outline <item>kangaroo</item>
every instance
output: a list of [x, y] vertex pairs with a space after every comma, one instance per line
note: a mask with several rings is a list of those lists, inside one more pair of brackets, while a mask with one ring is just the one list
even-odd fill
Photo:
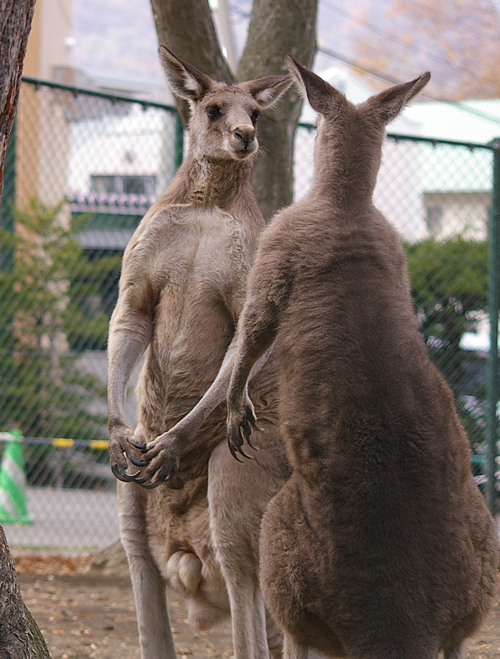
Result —
[[[231, 353], [235, 328], [244, 302], [247, 278], [259, 234], [265, 225], [250, 184], [251, 163], [258, 148], [256, 125], [260, 112], [274, 103], [291, 84], [290, 75], [273, 76], [232, 85], [216, 82], [161, 45], [160, 58], [172, 91], [190, 102], [189, 150], [173, 181], [141, 221], [124, 253], [118, 300], [110, 323], [109, 340], [108, 406], [111, 468], [117, 478], [120, 533], [129, 563], [137, 613], [142, 659], [174, 659], [176, 652], [168, 615], [165, 587], [167, 583], [185, 595], [191, 623], [205, 629], [229, 614], [228, 594], [212, 538], [207, 496], [208, 466], [210, 461], [215, 499], [225, 480], [226, 451], [212, 452], [226, 436], [224, 408], [215, 411], [197, 433], [190, 434], [188, 444], [165, 433], [192, 408], [213, 381], [226, 355]], [[254, 526], [255, 543], [246, 537], [239, 542], [249, 553], [258, 552], [258, 529], [265, 502], [278, 490], [289, 469], [277, 436], [276, 367], [271, 357], [251, 383], [264, 430], [262, 444], [270, 449], [227, 488], [228, 495], [243, 501], [248, 494], [253, 502], [246, 508]], [[247, 581], [256, 621], [265, 629], [256, 645], [252, 633], [235, 627], [235, 649], [239, 659], [264, 657], [269, 653], [265, 634], [266, 616], [258, 588], [257, 561], [253, 570], [245, 565], [228, 575], [232, 582]], [[145, 351], [145, 361], [137, 384], [138, 422], [135, 432], [127, 424], [123, 406], [130, 374]], [[280, 636], [269, 621], [269, 640], [274, 653], [280, 653]], [[279, 467], [266, 467], [274, 452]]]
[[260, 540], [260, 575], [265, 604], [284, 632], [285, 659], [304, 659], [310, 646], [330, 656], [357, 659], [435, 659], [440, 650], [446, 659], [464, 658], [464, 642], [480, 625], [496, 596], [499, 549], [494, 522], [471, 475], [469, 443], [458, 416], [449, 386], [430, 360], [413, 309], [405, 256], [396, 232], [372, 203], [372, 195], [380, 163], [385, 127], [428, 82], [430, 74], [393, 87], [356, 106], [319, 77], [288, 56], [287, 65], [297, 85], [319, 116], [312, 189], [301, 201], [278, 213], [261, 235], [238, 328], [238, 342], [228, 394], [228, 438], [233, 451], [242, 449], [259, 417], [245, 388], [252, 364], [276, 341], [280, 361], [279, 428], [292, 469], [291, 476], [265, 509]]

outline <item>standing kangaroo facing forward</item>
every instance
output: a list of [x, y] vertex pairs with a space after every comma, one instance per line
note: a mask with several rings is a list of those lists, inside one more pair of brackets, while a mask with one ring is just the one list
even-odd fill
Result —
[[[275, 445], [243, 474], [236, 474], [228, 451], [213, 451], [226, 438], [225, 409], [216, 410], [199, 431], [175, 437], [166, 432], [195, 405], [214, 379], [233, 340], [235, 327], [244, 302], [247, 278], [260, 232], [265, 225], [250, 184], [253, 155], [257, 152], [256, 124], [260, 112], [274, 103], [291, 84], [290, 75], [268, 77], [232, 85], [217, 83], [161, 46], [160, 58], [173, 91], [190, 102], [191, 112], [188, 154], [170, 185], [144, 217], [125, 250], [117, 305], [110, 322], [108, 400], [111, 468], [121, 481], [118, 485], [120, 535], [128, 558], [136, 605], [142, 659], [173, 659], [176, 655], [166, 602], [166, 583], [185, 595], [190, 622], [204, 629], [229, 614], [227, 590], [237, 593], [234, 584], [245, 584], [249, 595], [232, 616], [251, 619], [235, 628], [234, 642], [237, 659], [259, 659], [267, 654], [266, 617], [258, 585], [257, 560], [259, 525], [263, 509], [289, 473], [277, 431], [275, 369], [271, 359], [255, 378], [253, 391], [264, 419], [264, 446]], [[236, 514], [234, 500], [247, 502], [244, 515], [229, 528], [230, 545], [244, 550], [235, 552], [244, 560], [225, 566], [223, 576], [213, 540], [207, 496], [213, 497], [215, 512], [226, 520]], [[134, 433], [125, 420], [124, 400], [130, 373], [145, 350], [146, 355], [137, 390], [139, 423]], [[265, 461], [276, 455], [277, 467], [271, 471]], [[256, 644], [251, 626], [264, 630]], [[279, 634], [270, 644], [279, 653]], [[208, 483], [208, 464], [213, 475]], [[230, 461], [231, 474], [224, 465]]]
[[263, 233], [249, 280], [246, 303], [238, 325], [239, 340], [228, 395], [228, 429], [233, 451], [242, 448], [256, 420], [245, 386], [252, 366], [276, 339], [281, 368], [280, 393], [280, 431], [294, 472], [268, 506], [263, 518], [260, 552], [261, 587], [268, 608], [285, 632], [285, 659], [306, 658], [308, 646], [335, 657], [358, 659], [435, 659], [441, 649], [447, 659], [464, 657], [463, 641], [479, 627], [495, 596], [500, 553], [493, 520], [471, 475], [468, 440], [457, 414], [450, 388], [429, 358], [414, 314], [404, 253], [395, 231], [371, 202], [381, 157], [384, 127], [429, 80], [430, 74], [391, 88], [356, 106], [323, 80], [288, 57], [289, 70], [319, 116], [313, 187], [301, 201], [279, 213]]

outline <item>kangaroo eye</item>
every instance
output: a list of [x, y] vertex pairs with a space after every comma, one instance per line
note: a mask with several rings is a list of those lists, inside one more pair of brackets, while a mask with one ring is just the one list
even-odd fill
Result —
[[217, 106], [210, 106], [205, 109], [206, 113], [210, 119], [214, 119], [218, 117], [220, 113], [220, 108]]
[[254, 126], [257, 122], [258, 118], [261, 116], [261, 112], [257, 110], [256, 110], [252, 113], [251, 118], [251, 120]]

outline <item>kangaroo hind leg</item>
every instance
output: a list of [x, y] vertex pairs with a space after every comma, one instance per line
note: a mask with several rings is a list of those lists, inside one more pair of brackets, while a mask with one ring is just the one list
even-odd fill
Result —
[[176, 659], [176, 653], [167, 605], [165, 582], [154, 563], [147, 544], [146, 524], [144, 510], [141, 499], [142, 493], [136, 483], [124, 483], [118, 482], [118, 501], [120, 532], [121, 540], [126, 553], [129, 566], [135, 602], [141, 652], [141, 659]]
[[465, 644], [463, 642], [459, 644], [447, 649], [443, 653], [444, 659], [465, 659], [466, 653], [465, 648]]
[[308, 647], [299, 643], [288, 633], [284, 633], [284, 650], [283, 654], [285, 659], [308, 659], [309, 652]]

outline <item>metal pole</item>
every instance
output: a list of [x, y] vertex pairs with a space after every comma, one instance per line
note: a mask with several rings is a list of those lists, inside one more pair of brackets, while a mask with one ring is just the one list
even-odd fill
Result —
[[499, 284], [500, 260], [500, 138], [490, 143], [493, 148], [493, 166], [492, 205], [489, 232], [490, 243], [489, 248], [489, 259], [488, 314], [490, 321], [490, 346], [488, 362], [487, 393], [487, 441], [488, 445], [486, 469], [487, 480], [486, 489], [486, 501], [491, 511], [495, 513], [496, 487], [496, 447], [498, 435], [498, 429], [497, 406], [500, 392], [499, 379], [498, 326], [498, 320], [500, 305], [500, 288]]
[[[15, 119], [12, 127], [5, 158], [4, 169], [4, 182], [1, 203], [1, 211], [0, 224], [1, 228], [10, 232], [14, 231], [13, 207], [15, 203], [16, 193], [16, 145], [17, 119]], [[4, 248], [0, 250], [0, 271], [8, 271], [13, 263], [13, 254], [10, 249]]]
[[229, 17], [229, 13], [227, 0], [218, 0], [218, 7], [216, 11], [219, 22], [222, 43], [226, 52], [225, 55], [232, 72], [235, 73], [237, 65], [236, 57], [235, 53], [234, 40], [231, 23]]
[[183, 159], [184, 151], [184, 129], [180, 115], [176, 112], [175, 121], [175, 126], [174, 159], [174, 171], [176, 171], [182, 163]]

